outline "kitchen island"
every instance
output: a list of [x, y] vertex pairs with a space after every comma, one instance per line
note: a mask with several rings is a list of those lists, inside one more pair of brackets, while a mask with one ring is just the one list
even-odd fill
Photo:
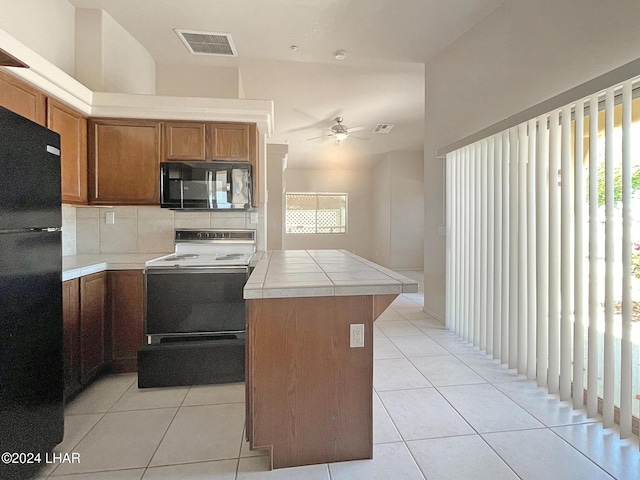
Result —
[[[247, 438], [252, 449], [269, 449], [272, 468], [373, 458], [373, 414], [372, 410], [373, 376], [373, 322], [400, 293], [418, 292], [417, 282], [344, 250], [264, 251], [244, 289], [247, 311], [246, 377]], [[351, 333], [352, 325], [363, 326], [362, 335]], [[362, 339], [363, 346], [350, 346]]]

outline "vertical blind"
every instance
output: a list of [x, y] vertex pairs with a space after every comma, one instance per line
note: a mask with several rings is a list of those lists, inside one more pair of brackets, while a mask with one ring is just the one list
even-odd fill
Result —
[[632, 436], [640, 402], [640, 123], [640, 99], [633, 100], [634, 79], [446, 154], [447, 248], [446, 325], [469, 342], [565, 400], [572, 400], [575, 409], [586, 406], [588, 417], [602, 412], [605, 429], [619, 421], [621, 438]]

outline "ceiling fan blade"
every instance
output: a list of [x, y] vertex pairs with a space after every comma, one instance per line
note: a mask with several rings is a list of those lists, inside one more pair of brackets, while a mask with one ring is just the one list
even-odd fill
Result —
[[363, 140], [367, 141], [370, 140], [370, 137], [359, 136], [357, 135], [352, 135], [350, 134], [348, 138], [354, 138], [359, 140]]
[[333, 134], [324, 134], [326, 135], [315, 136], [317, 137], [308, 138], [307, 141], [323, 138], [333, 136]]
[[366, 126], [364, 125], [359, 125], [361, 126], [349, 127], [348, 128], [349, 133], [351, 133], [361, 131], [366, 129]]

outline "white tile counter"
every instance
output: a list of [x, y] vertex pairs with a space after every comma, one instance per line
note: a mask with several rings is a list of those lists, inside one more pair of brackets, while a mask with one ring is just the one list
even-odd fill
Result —
[[418, 282], [345, 250], [278, 250], [264, 252], [255, 267], [244, 289], [244, 299], [363, 295], [394, 294], [418, 292]]
[[145, 268], [145, 262], [166, 255], [162, 253], [148, 253], [144, 254], [136, 253], [104, 253], [100, 254], [81, 254], [62, 257], [63, 265], [62, 281], [64, 281], [102, 271], [109, 270], [140, 270]]

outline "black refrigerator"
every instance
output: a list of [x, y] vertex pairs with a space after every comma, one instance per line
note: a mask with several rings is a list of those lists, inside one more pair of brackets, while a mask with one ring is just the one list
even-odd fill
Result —
[[62, 441], [64, 432], [62, 291], [61, 286], [62, 257], [61, 244], [60, 138], [58, 134], [0, 106], [0, 453], [41, 453], [40, 462], [24, 463], [27, 457], [17, 458], [17, 463], [6, 463], [8, 457], [3, 456], [0, 463], [0, 479], [29, 478], [45, 463], [45, 454]]

